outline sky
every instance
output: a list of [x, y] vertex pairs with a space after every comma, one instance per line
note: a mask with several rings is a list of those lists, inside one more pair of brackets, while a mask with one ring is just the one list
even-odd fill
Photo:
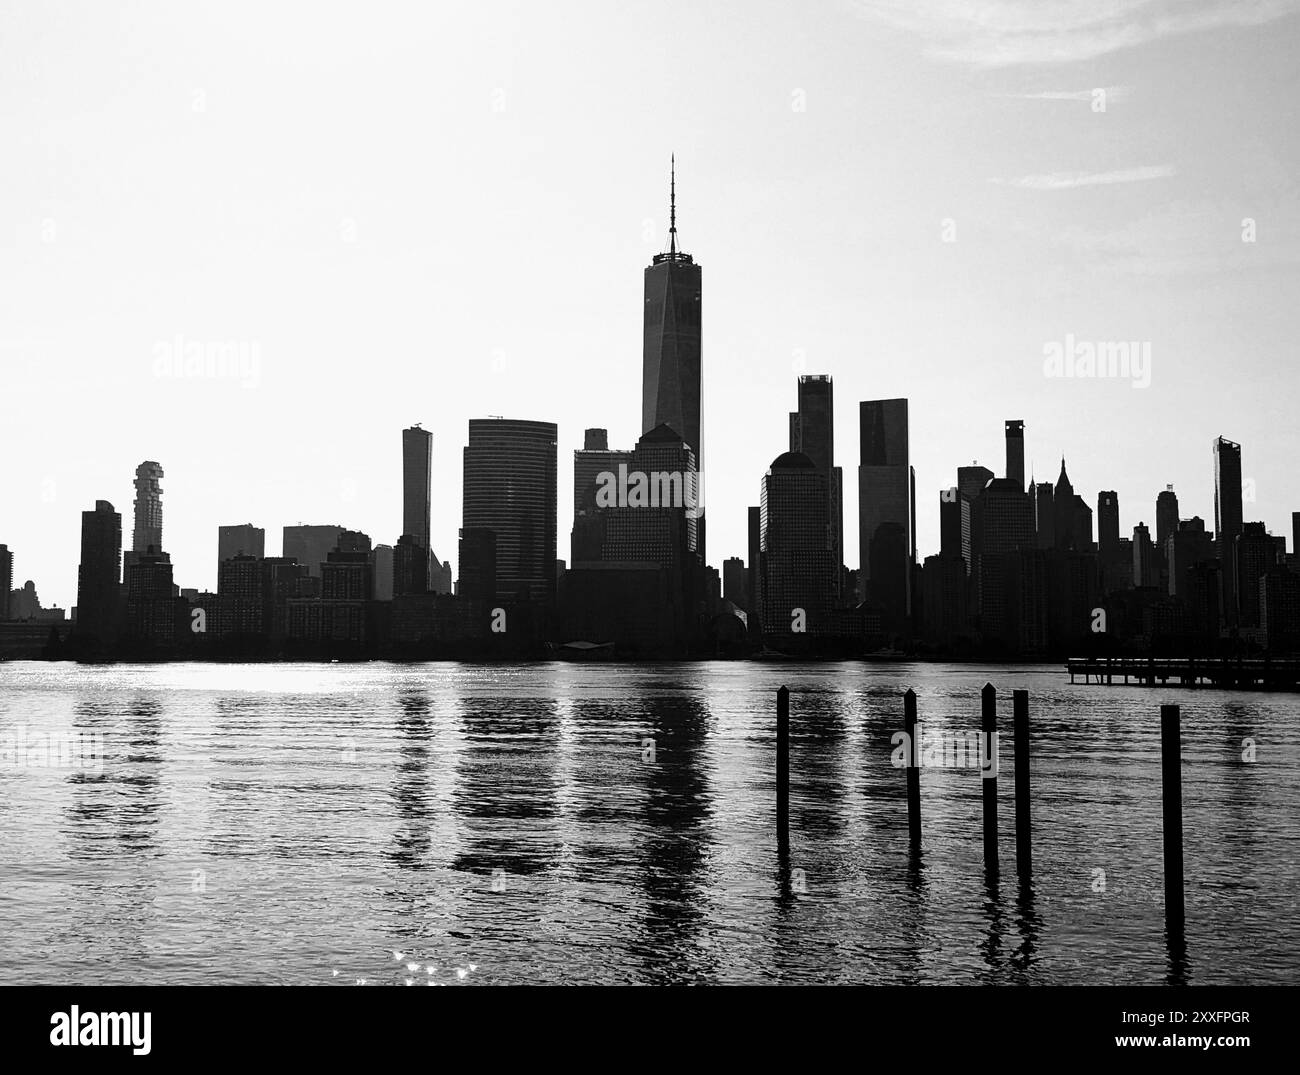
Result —
[[[284, 524], [337, 522], [392, 545], [401, 531], [400, 429], [417, 421], [434, 434], [432, 544], [455, 564], [467, 419], [497, 414], [559, 423], [559, 556], [569, 558], [573, 453], [588, 426], [608, 427], [612, 446], [632, 446], [640, 427], [642, 269], [666, 245], [669, 155], [676, 153], [679, 242], [703, 266], [704, 488], [711, 564], [746, 551], [746, 516], [768, 464], [785, 450], [799, 373], [831, 373], [836, 393], [836, 462], [845, 468], [845, 558], [857, 567], [857, 402], [907, 396], [921, 557], [938, 550], [938, 494], [972, 460], [1003, 474], [1003, 420], [1024, 419], [1027, 470], [1054, 481], [1064, 455], [1074, 488], [1094, 506], [1099, 489], [1118, 490], [1122, 533], [1153, 519], [1156, 493], [1172, 483], [1183, 515], [1213, 520], [1213, 438], [1242, 443], [1246, 517], [1286, 535], [1300, 502], [1297, 342], [1300, 337], [1300, 0], [970, 0], [798, 3], [225, 3], [9, 3], [0, 27], [0, 540], [14, 552], [14, 586], [32, 578], [44, 605], [75, 605], [80, 513], [106, 498], [120, 511], [129, 548], [135, 466], [148, 458], [164, 466], [164, 541], [181, 587], [215, 588], [218, 525], [255, 522], [275, 556]], [[1150, 364], [1116, 377], [1049, 376], [1049, 353], [1129, 341]], [[211, 376], [172, 361], [194, 343], [235, 357]]]

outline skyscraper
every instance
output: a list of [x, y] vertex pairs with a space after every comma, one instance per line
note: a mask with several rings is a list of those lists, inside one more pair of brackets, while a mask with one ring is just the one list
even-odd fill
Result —
[[1214, 441], [1213, 448], [1215, 464], [1215, 537], [1220, 563], [1221, 609], [1224, 622], [1231, 627], [1238, 623], [1237, 575], [1235, 559], [1236, 538], [1242, 531], [1243, 516], [1242, 507], [1241, 446], [1221, 436]]
[[680, 434], [694, 453], [697, 469], [702, 472], [701, 412], [702, 394], [701, 338], [701, 267], [694, 263], [692, 256], [678, 250], [675, 217], [675, 157], [670, 178], [670, 222], [668, 250], [654, 256], [644, 273], [643, 390], [642, 407], [642, 434], [665, 424]]
[[1154, 548], [1149, 530], [1144, 522], [1139, 522], [1134, 529], [1132, 539], [1133, 571], [1133, 583], [1135, 587], [1152, 587], [1158, 585], [1159, 577]]
[[409, 535], [427, 552], [430, 548], [432, 434], [424, 430], [417, 424], [402, 430], [403, 490], [403, 508], [402, 535]]
[[1261, 522], [1243, 523], [1242, 533], [1236, 538], [1234, 559], [1237, 566], [1237, 576], [1240, 626], [1243, 630], [1259, 628], [1261, 624], [1260, 607], [1260, 582], [1268, 572], [1279, 564], [1277, 541], [1267, 532], [1265, 524]]
[[81, 550], [78, 580], [77, 634], [107, 645], [114, 639], [118, 627], [121, 573], [121, 516], [108, 501], [98, 500], [94, 510], [82, 512]]
[[1005, 420], [1006, 465], [1005, 476], [1019, 485], [1021, 489], [1025, 489], [1024, 468], [1024, 420]]
[[1097, 510], [1099, 551], [1104, 563], [1118, 551], [1120, 539], [1118, 496], [1116, 491], [1101, 491], [1098, 495], [1098, 506]]
[[13, 557], [7, 545], [0, 544], [0, 622], [10, 619], [10, 595], [12, 588], [12, 573]]
[[834, 631], [831, 614], [834, 602], [830, 571], [832, 556], [827, 477], [805, 453], [788, 452], [774, 460], [763, 480], [761, 499], [763, 634], [786, 639], [802, 635], [827, 635]]
[[219, 526], [219, 573], [221, 563], [242, 555], [262, 559], [265, 554], [265, 530], [250, 524]]
[[284, 557], [295, 559], [298, 564], [305, 566], [309, 575], [315, 578], [321, 578], [321, 564], [327, 560], [328, 554], [336, 548], [344, 528], [338, 525], [307, 525], [300, 524], [283, 526], [282, 552]]
[[798, 378], [798, 410], [790, 415], [790, 451], [807, 455], [818, 471], [826, 477], [830, 506], [830, 520], [833, 560], [832, 590], [837, 604], [840, 598], [843, 557], [842, 468], [834, 466], [834, 434], [833, 383], [830, 375], [805, 375]]
[[134, 525], [132, 551], [136, 553], [147, 553], [151, 548], [162, 551], [162, 509], [160, 480], [165, 476], [162, 467], [155, 461], [145, 461], [138, 466], [135, 473]]
[[571, 559], [575, 567], [578, 563], [600, 560], [604, 521], [602, 511], [596, 504], [596, 493], [600, 476], [605, 473], [616, 474], [620, 464], [627, 464], [631, 451], [608, 449], [607, 430], [599, 428], [588, 428], [584, 435], [584, 447], [574, 451], [574, 522], [571, 534]]
[[1035, 483], [1031, 482], [1031, 491], [1034, 499], [1035, 521], [1037, 540], [1037, 547], [1047, 549], [1056, 548], [1054, 490], [1049, 482]]
[[557, 425], [548, 422], [490, 418], [469, 421], [469, 443], [464, 450], [463, 523], [464, 530], [483, 528], [495, 532], [496, 580], [497, 600], [508, 601], [524, 596], [535, 602], [554, 603], [557, 511]]
[[986, 636], [1014, 644], [1019, 635], [1018, 612], [1018, 578], [1028, 568], [1032, 583], [1038, 562], [1019, 556], [1022, 552], [1035, 550], [1037, 545], [1033, 499], [1010, 478], [991, 480], [976, 498], [972, 518], [972, 543], [974, 556], [977, 606], [982, 631]]
[[1174, 493], [1172, 485], [1167, 485], [1164, 491], [1159, 494], [1156, 501], [1156, 542], [1158, 555], [1164, 555], [1171, 535], [1178, 529], [1179, 516], [1178, 496]]
[[908, 453], [908, 401], [904, 399], [863, 401], [860, 405], [859, 529], [861, 572], [866, 597], [880, 606], [887, 628], [900, 629], [911, 609], [912, 539], [911, 480]]
[[994, 477], [994, 472], [973, 462], [971, 466], [957, 468], [959, 494], [973, 504], [978, 495], [983, 489]]

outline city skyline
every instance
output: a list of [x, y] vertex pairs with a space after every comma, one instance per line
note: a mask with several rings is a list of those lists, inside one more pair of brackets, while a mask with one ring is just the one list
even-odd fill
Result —
[[[1291, 351], [1300, 232], [1293, 194], [1294, 4], [1274, 11], [1199, 30], [1180, 17], [1096, 43], [1087, 56], [1052, 52], [1048, 27], [1000, 55], [996, 29], [918, 17], [904, 24], [842, 9], [817, 20], [762, 5], [747, 38], [789, 45], [788, 64], [757, 68], [719, 46], [718, 28], [683, 10], [688, 36], [620, 12], [602, 14], [601, 32], [635, 34], [648, 51], [618, 65], [567, 44], [556, 26], [529, 25], [538, 53], [505, 53], [488, 69], [411, 67], [436, 30], [417, 21], [364, 56], [353, 46], [370, 32], [321, 14], [317, 64], [299, 71], [302, 99], [286, 89], [270, 56], [299, 29], [283, 16], [263, 16], [259, 42], [239, 41], [215, 22], [179, 49], [174, 27], [151, 12], [132, 31], [164, 57], [160, 71], [118, 70], [104, 60], [123, 32], [102, 13], [86, 12], [61, 53], [0, 70], [6, 100], [43, 94], [42, 122], [61, 132], [82, 173], [104, 181], [68, 186], [62, 163], [39, 153], [13, 177], [7, 224], [14, 242], [0, 275], [13, 304], [0, 352], [15, 397], [59, 400], [59, 408], [14, 407], [2, 441], [9, 457], [38, 444], [27, 465], [0, 474], [0, 535], [14, 553], [15, 585], [32, 578], [46, 605], [73, 606], [79, 514], [104, 497], [130, 514], [129, 475], [141, 460], [158, 459], [168, 472], [166, 544], [184, 585], [215, 587], [212, 528], [247, 521], [265, 529], [337, 521], [391, 543], [402, 480], [391, 466], [393, 430], [420, 421], [434, 431], [432, 547], [455, 562], [462, 485], [460, 451], [469, 418], [499, 413], [556, 423], [564, 461], [594, 426], [628, 449], [640, 433], [643, 268], [665, 244], [665, 158], [677, 154], [678, 217], [711, 277], [703, 343], [709, 558], [715, 566], [747, 549], [746, 508], [757, 500], [763, 466], [785, 450], [791, 382], [804, 372], [836, 378], [840, 461], [856, 456], [854, 405], [866, 399], [908, 398], [919, 559], [940, 547], [938, 515], [923, 506], [972, 458], [1002, 474], [1002, 420], [1025, 421], [1025, 477], [1051, 481], [1064, 454], [1078, 489], [1119, 493], [1123, 533], [1154, 521], [1156, 493], [1172, 482], [1185, 514], [1214, 518], [1205, 446], [1221, 435], [1244, 443], [1245, 514], [1281, 534], [1298, 495], [1292, 460], [1300, 442], [1284, 403], [1298, 394]], [[1043, 375], [1046, 351], [1122, 340], [1149, 344], [1150, 381]], [[289, 114], [307, 98], [350, 115], [389, 117], [340, 156], [333, 132], [301, 124], [291, 155], [259, 117]], [[426, 126], [432, 108], [466, 167], [452, 172], [407, 157], [388, 125]], [[671, 88], [646, 125], [614, 122], [636, 107], [656, 51], [673, 47], [694, 77]], [[215, 344], [229, 362], [225, 376], [185, 376], [187, 349]], [[845, 563], [858, 564], [857, 481], [844, 483]], [[76, 69], [100, 86], [104, 115], [89, 119], [69, 90]], [[458, 12], [452, 26], [476, 43], [499, 40], [490, 17]], [[44, 13], [16, 15], [9, 41], [18, 49], [40, 39]], [[548, 230], [559, 234], [582, 287], [558, 282]], [[571, 490], [558, 490], [558, 548], [565, 549]], [[1196, 72], [1211, 63], [1234, 74], [1207, 93]], [[15, 137], [42, 146], [41, 130], [20, 110]], [[286, 176], [284, 183], [248, 184], [248, 167]], [[138, 272], [120, 272], [120, 250], [140, 252]], [[316, 439], [317, 419], [347, 432]], [[603, 119], [614, 145], [588, 136]], [[183, 167], [171, 138], [193, 150]], [[573, 61], [557, 83], [554, 57]]]

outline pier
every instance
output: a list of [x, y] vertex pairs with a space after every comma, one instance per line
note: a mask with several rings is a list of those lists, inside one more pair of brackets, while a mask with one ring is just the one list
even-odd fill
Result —
[[1088, 657], [1067, 659], [1066, 668], [1072, 684], [1081, 676], [1085, 684], [1130, 684], [1150, 686], [1208, 687], [1227, 689], [1300, 690], [1300, 658], [1190, 658]]

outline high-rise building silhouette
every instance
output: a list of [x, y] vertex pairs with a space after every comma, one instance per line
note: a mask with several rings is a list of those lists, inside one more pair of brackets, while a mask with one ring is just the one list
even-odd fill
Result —
[[371, 554], [372, 577], [375, 601], [390, 601], [394, 598], [395, 566], [394, 547], [381, 543], [373, 547]]
[[590, 428], [584, 432], [584, 447], [574, 451], [574, 522], [571, 534], [571, 559], [574, 564], [599, 560], [603, 537], [603, 510], [596, 505], [596, 495], [601, 474], [618, 474], [619, 465], [628, 463], [630, 451], [609, 449], [606, 429]]
[[399, 539], [393, 550], [391, 583], [393, 595], [399, 597], [428, 593], [428, 550], [418, 542], [415, 536], [405, 533]]
[[1159, 574], [1155, 556], [1155, 552], [1149, 529], [1144, 522], [1139, 522], [1134, 529], [1132, 539], [1133, 573], [1133, 586], [1138, 587], [1149, 587], [1158, 586]]
[[973, 504], [978, 495], [995, 476], [992, 471], [985, 467], [974, 463], [969, 466], [958, 467], [958, 493]]
[[955, 488], [940, 491], [940, 555], [949, 558], [957, 558], [963, 561], [965, 574], [969, 575], [971, 568], [970, 559], [971, 551], [971, 502]]
[[557, 428], [554, 423], [500, 418], [470, 419], [468, 444], [464, 450], [463, 527], [467, 529], [485, 528], [495, 533], [497, 599], [504, 601], [522, 599], [549, 604], [554, 603], [557, 511]]
[[665, 424], [680, 434], [693, 452], [698, 472], [703, 473], [702, 448], [701, 268], [690, 255], [678, 250], [675, 211], [675, 157], [670, 175], [670, 224], [667, 250], [654, 256], [644, 273], [644, 277], [642, 434]]
[[[410, 535], [427, 553], [431, 548], [431, 490], [432, 434], [417, 424], [402, 430], [403, 504], [402, 535]], [[426, 555], [426, 572], [430, 567]], [[426, 578], [426, 590], [430, 581]]]
[[749, 602], [748, 585], [744, 560], [739, 557], [731, 557], [724, 560], [722, 572], [723, 588], [723, 598], [743, 610], [749, 612]]
[[1261, 522], [1243, 523], [1242, 533], [1236, 538], [1234, 560], [1236, 564], [1239, 599], [1239, 624], [1242, 630], [1261, 628], [1260, 597], [1260, 583], [1268, 571], [1279, 565], [1278, 548], [1277, 542], [1267, 531], [1265, 524]]
[[1098, 540], [1099, 552], [1103, 559], [1114, 556], [1118, 549], [1120, 540], [1120, 529], [1118, 495], [1113, 491], [1099, 491], [1097, 512], [1098, 528]]
[[840, 601], [843, 566], [843, 487], [842, 468], [834, 465], [834, 414], [833, 381], [829, 375], [802, 375], [798, 381], [798, 410], [790, 413], [790, 451], [805, 454], [826, 478], [830, 505], [829, 513], [834, 564], [833, 569], [832, 590], [836, 603]]
[[1055, 529], [1056, 517], [1053, 486], [1048, 482], [1037, 483], [1031, 482], [1030, 491], [1033, 497], [1037, 543], [1037, 547], [1047, 549], [1056, 548], [1056, 536]]
[[1062, 458], [1060, 474], [1052, 492], [1053, 527], [1054, 547], [1062, 551], [1084, 552], [1093, 550], [1092, 531], [1092, 510], [1084, 500], [1075, 493], [1067, 473], [1064, 457]]
[[1292, 555], [1300, 557], [1300, 511], [1292, 512], [1292, 544], [1291, 551]]
[[219, 571], [221, 563], [239, 556], [250, 556], [261, 560], [265, 555], [265, 529], [249, 524], [219, 526], [219, 546], [218, 559]]
[[887, 630], [903, 629], [911, 610], [912, 550], [913, 546], [911, 493], [912, 481], [908, 453], [908, 400], [902, 399], [862, 401], [860, 405], [859, 527], [861, 574], [866, 597], [881, 608]]
[[497, 589], [496, 533], [491, 528], [473, 527], [460, 530], [458, 560], [460, 573], [456, 596], [466, 599], [488, 603], [496, 601]]
[[1024, 420], [1005, 420], [1006, 463], [1005, 476], [1014, 481], [1025, 490], [1024, 459]]
[[799, 635], [820, 636], [832, 634], [834, 598], [830, 569], [833, 553], [830, 535], [830, 502], [827, 477], [805, 453], [787, 452], [775, 459], [763, 479], [761, 499], [761, 546], [763, 570], [762, 599], [762, 624], [764, 637], [796, 641]]
[[13, 557], [7, 545], [0, 544], [0, 622], [10, 619], [10, 594], [12, 589]]
[[217, 623], [208, 629], [221, 636], [244, 636], [263, 634], [265, 627], [264, 621], [265, 605], [263, 588], [264, 572], [260, 559], [254, 554], [242, 552], [221, 561], [218, 574], [218, 608]]
[[1158, 553], [1164, 555], [1170, 536], [1177, 530], [1179, 521], [1179, 508], [1177, 495], [1173, 492], [1173, 485], [1168, 485], [1159, 494], [1156, 501], [1156, 542]]
[[[1041, 596], [1033, 590], [1045, 568], [1037, 560], [1024, 558], [1019, 553], [1037, 550], [1033, 500], [1012, 478], [990, 480], [976, 498], [973, 512], [972, 541], [975, 569], [975, 596], [981, 631], [986, 637], [1010, 646], [1017, 644], [1021, 629], [1019, 609], [1022, 591], [1028, 608], [1036, 609]], [[1026, 620], [1025, 633], [1035, 637], [1046, 630], [1035, 613]]]
[[1214, 543], [1205, 528], [1204, 521], [1198, 515], [1189, 519], [1180, 521], [1176, 529], [1170, 536], [1166, 545], [1167, 581], [1168, 593], [1172, 596], [1182, 596], [1186, 585], [1187, 573], [1192, 567], [1212, 561], [1215, 557]]
[[78, 580], [77, 633], [106, 645], [114, 640], [120, 621], [122, 535], [121, 516], [108, 501], [98, 500], [93, 511], [82, 512], [81, 547]]
[[173, 569], [168, 556], [151, 544], [149, 553], [136, 551], [132, 561], [124, 567], [125, 617], [122, 634], [135, 645], [169, 648], [176, 643], [178, 634], [179, 598], [174, 596]]
[[321, 564], [327, 560], [328, 554], [337, 547], [344, 528], [338, 525], [310, 525], [299, 524], [283, 526], [282, 550], [284, 558], [291, 558], [306, 568], [309, 575], [315, 578], [321, 578]]
[[1241, 455], [1240, 445], [1221, 436], [1214, 441], [1213, 448], [1215, 464], [1215, 538], [1220, 562], [1221, 612], [1225, 623], [1231, 627], [1238, 623], [1238, 599], [1237, 572], [1235, 560], [1236, 538], [1242, 531], [1243, 519], [1242, 502]]
[[162, 551], [162, 491], [160, 482], [164, 475], [162, 467], [155, 461], [145, 461], [137, 467], [135, 474], [134, 524], [132, 550], [137, 553], [145, 553], [152, 549]]

